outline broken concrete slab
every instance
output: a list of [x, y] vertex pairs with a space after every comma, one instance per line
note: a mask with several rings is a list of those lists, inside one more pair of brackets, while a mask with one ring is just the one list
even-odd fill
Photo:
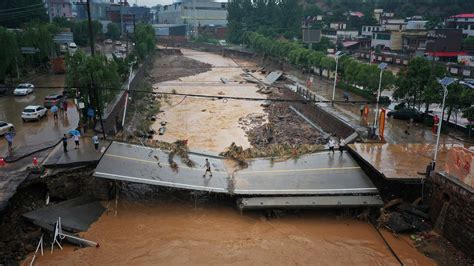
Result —
[[270, 85], [277, 81], [283, 74], [283, 72], [281, 71], [274, 71], [267, 75], [263, 81], [265, 83], [269, 85]]
[[23, 214], [24, 217], [46, 229], [50, 230], [58, 219], [58, 217], [61, 217], [63, 228], [68, 231], [74, 232], [87, 231], [91, 224], [99, 218], [105, 210], [101, 203], [95, 198], [88, 196], [82, 196], [80, 197], [36, 210]]

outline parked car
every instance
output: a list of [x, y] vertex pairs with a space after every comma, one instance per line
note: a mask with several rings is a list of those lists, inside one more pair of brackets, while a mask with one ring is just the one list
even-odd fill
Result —
[[124, 55], [119, 51], [114, 51], [113, 54], [114, 56], [120, 59], [123, 59], [124, 57]]
[[106, 44], [111, 44], [114, 42], [110, 39], [107, 39], [103, 42]]
[[47, 110], [45, 107], [37, 105], [33, 105], [25, 107], [21, 115], [23, 121], [37, 120], [38, 122], [42, 117], [46, 116]]
[[8, 91], [7, 87], [3, 84], [0, 84], [0, 95], [6, 94]]
[[389, 111], [387, 114], [388, 117], [391, 117], [397, 119], [404, 120], [408, 120], [413, 119], [413, 121], [419, 122], [423, 120], [424, 116], [424, 114], [417, 110], [412, 108], [402, 108], [404, 109]]
[[29, 83], [22, 83], [24, 84], [20, 84], [15, 88], [14, 93], [15, 96], [25, 96], [33, 92], [34, 88], [34, 85]]
[[49, 108], [53, 106], [57, 106], [61, 103], [63, 99], [63, 95], [59, 94], [53, 94], [46, 96], [44, 99], [44, 106], [47, 108]]
[[14, 128], [13, 124], [5, 122], [6, 121], [0, 121], [0, 136], [2, 136], [6, 133], [11, 129], [15, 129]]
[[121, 41], [116, 41], [115, 44], [117, 46], [121, 46], [122, 45]]

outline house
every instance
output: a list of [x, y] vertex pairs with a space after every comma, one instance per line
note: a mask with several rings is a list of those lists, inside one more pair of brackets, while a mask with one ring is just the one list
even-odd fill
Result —
[[378, 32], [373, 32], [372, 38], [371, 45], [372, 48], [376, 48], [387, 49], [396, 51], [397, 50], [401, 50], [402, 48], [402, 32], [390, 31], [380, 31]]
[[381, 31], [382, 29], [380, 25], [376, 25], [378, 26], [363, 26], [362, 28], [361, 35], [367, 37], [372, 37], [372, 33], [376, 31]]
[[164, 24], [185, 24], [192, 25], [193, 27], [210, 25], [221, 26], [227, 25], [227, 3], [216, 2], [211, 0], [185, 0], [168, 5], [162, 6], [159, 11], [159, 23]]
[[73, 16], [72, 9], [72, 5], [70, 1], [68, 0], [49, 0], [46, 2], [48, 6], [47, 9], [48, 15], [50, 16], [50, 20], [55, 17], [59, 17], [72, 18]]
[[452, 16], [446, 19], [446, 24], [447, 28], [450, 28], [461, 29], [463, 33], [464, 37], [473, 36], [474, 36], [474, 13], [470, 13], [468, 14], [460, 14]]
[[347, 28], [347, 24], [343, 22], [332, 22], [331, 21], [329, 29], [330, 27], [330, 29], [339, 30], [345, 30]]
[[403, 19], [386, 18], [382, 18], [381, 21], [382, 30], [387, 31], [402, 31], [406, 29], [407, 22]]
[[434, 60], [438, 61], [451, 62], [455, 62], [458, 60], [458, 56], [464, 56], [468, 54], [462, 50], [462, 39], [463, 33], [461, 29], [436, 29], [429, 32], [427, 36], [426, 47], [426, 55]]

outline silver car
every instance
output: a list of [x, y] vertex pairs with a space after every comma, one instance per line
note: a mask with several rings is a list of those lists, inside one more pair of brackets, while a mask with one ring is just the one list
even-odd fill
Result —
[[22, 83], [24, 84], [20, 84], [15, 88], [14, 93], [15, 96], [25, 96], [31, 93], [33, 93], [34, 87], [34, 85], [29, 83]]
[[14, 128], [13, 124], [5, 122], [6, 121], [0, 121], [0, 136], [2, 136], [6, 133], [11, 129], [15, 129]]

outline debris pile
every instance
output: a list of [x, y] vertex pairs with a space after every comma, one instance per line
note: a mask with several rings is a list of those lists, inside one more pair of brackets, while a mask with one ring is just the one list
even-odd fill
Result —
[[189, 167], [194, 167], [195, 163], [190, 159], [188, 154], [189, 150], [188, 146], [187, 145], [187, 140], [178, 140], [173, 143], [164, 142], [160, 141], [155, 141], [154, 145], [153, 146], [157, 148], [159, 148], [165, 151], [169, 152], [168, 162], [169, 162], [171, 168], [176, 170], [178, 169], [178, 165], [177, 164], [174, 160], [174, 156], [177, 155], [180, 157], [182, 162]]
[[301, 155], [315, 152], [320, 151], [324, 149], [324, 145], [319, 145], [305, 144], [297, 146], [293, 146], [289, 144], [273, 144], [260, 148], [255, 147], [244, 149], [240, 146], [238, 146], [233, 142], [230, 146], [226, 148], [224, 152], [220, 153], [220, 155], [228, 159], [234, 160], [238, 162], [241, 167], [245, 167], [247, 165], [246, 160], [248, 159], [266, 157], [278, 157], [282, 160], [286, 160], [290, 158], [295, 158]]
[[287, 144], [291, 146], [297, 146], [305, 144], [311, 144], [315, 145], [327, 143], [326, 141], [319, 132], [297, 115], [290, 110], [288, 103], [277, 102], [272, 104], [265, 109], [268, 113], [268, 123], [264, 123], [264, 119], [263, 116], [251, 115], [240, 119], [239, 123], [241, 128], [245, 130], [250, 143], [257, 148], [263, 148], [268, 145], [275, 144]]
[[409, 232], [424, 232], [433, 229], [429, 221], [428, 206], [424, 205], [408, 204], [404, 203], [399, 199], [395, 199], [386, 203], [378, 220], [379, 226], [383, 226], [396, 233]]

